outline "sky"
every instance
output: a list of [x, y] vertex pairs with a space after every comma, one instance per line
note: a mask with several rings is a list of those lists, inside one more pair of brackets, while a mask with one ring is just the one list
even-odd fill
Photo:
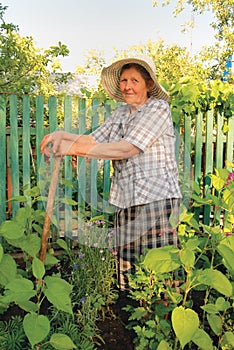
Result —
[[68, 47], [70, 53], [68, 57], [61, 59], [63, 71], [75, 71], [76, 66], [82, 65], [88, 50], [95, 50], [102, 51], [105, 58], [110, 61], [114, 54], [114, 48], [121, 50], [127, 49], [131, 46], [143, 44], [150, 40], [154, 42], [163, 39], [166, 45], [176, 44], [182, 47], [187, 47], [191, 54], [195, 54], [203, 45], [211, 45], [214, 41], [214, 33], [209, 24], [213, 18], [209, 13], [194, 17], [195, 28], [185, 34], [181, 33], [183, 23], [191, 19], [191, 12], [189, 7], [184, 14], [174, 19], [173, 12], [176, 1], [172, 0], [172, 5], [163, 7], [153, 7], [152, 0], [1, 0], [2, 5], [8, 6], [4, 18], [7, 23], [11, 22], [19, 26], [19, 31], [22, 36], [33, 36], [36, 47], [46, 49], [60, 41]]

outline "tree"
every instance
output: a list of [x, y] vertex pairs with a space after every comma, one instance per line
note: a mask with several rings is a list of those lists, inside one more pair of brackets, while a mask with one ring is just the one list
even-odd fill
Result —
[[[234, 51], [234, 21], [233, 0], [177, 0], [174, 10], [174, 15], [177, 16], [183, 12], [186, 6], [190, 6], [192, 14], [197, 15], [201, 15], [208, 11], [213, 14], [214, 20], [210, 25], [215, 30], [214, 36], [216, 39], [215, 45], [209, 48], [205, 48], [201, 53], [199, 59], [204, 62], [209, 62], [209, 64], [213, 61], [212, 67], [210, 70], [210, 74], [212, 78], [216, 78], [222, 74], [225, 68], [225, 64]], [[171, 0], [165, 0], [161, 1], [163, 6], [170, 4]], [[158, 6], [160, 1], [153, 1], [153, 6]]]
[[4, 14], [7, 9], [7, 6], [3, 6], [0, 2], [0, 88], [0, 93], [12, 93], [25, 94], [32, 93], [44, 95], [55, 92], [55, 83], [59, 80], [69, 79], [72, 73], [56, 75], [56, 72], [60, 71], [61, 69], [58, 59], [59, 56], [67, 56], [69, 52], [68, 48], [63, 44], [60, 41], [57, 46], [52, 46], [46, 50], [36, 48], [32, 37], [22, 37], [18, 32], [18, 26], [11, 23], [5, 23], [4, 18]]

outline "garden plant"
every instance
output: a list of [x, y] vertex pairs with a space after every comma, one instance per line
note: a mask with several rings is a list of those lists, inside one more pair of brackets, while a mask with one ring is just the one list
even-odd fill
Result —
[[[96, 321], [104, 316], [104, 311], [116, 298], [114, 287], [114, 279], [115, 259], [114, 252], [106, 248], [102, 249], [90, 245], [71, 248], [71, 242], [67, 242], [63, 239], [58, 239], [56, 243], [49, 243], [49, 248], [44, 265], [38, 257], [41, 245], [41, 236], [45, 213], [42, 209], [38, 209], [36, 204], [42, 201], [39, 187], [35, 187], [26, 191], [27, 195], [11, 199], [16, 200], [25, 205], [19, 209], [15, 217], [2, 223], [0, 227], [0, 233], [2, 240], [0, 247], [0, 285], [1, 289], [0, 304], [0, 311], [3, 315], [10, 311], [14, 304], [18, 307], [17, 316], [0, 323], [0, 350], [19, 349], [93, 349], [96, 342], [102, 342], [96, 326]], [[86, 223], [87, 232], [91, 230], [94, 237], [95, 229], [106, 231], [105, 222], [96, 220]], [[21, 251], [21, 262], [17, 257], [15, 253]], [[61, 251], [55, 258], [55, 247]]]
[[210, 175], [212, 182], [211, 190], [203, 198], [201, 190], [198, 185], [194, 185], [193, 208], [199, 208], [209, 204], [212, 208], [213, 220], [209, 226], [202, 224], [192, 211], [182, 208], [178, 229], [179, 247], [167, 246], [150, 250], [138, 263], [138, 269], [135, 275], [129, 276], [131, 280], [131, 298], [139, 302], [139, 307], [134, 308], [130, 305], [124, 308], [131, 313], [128, 327], [133, 328], [136, 334], [135, 345], [137, 350], [150, 349], [166, 350], [173, 349], [202, 349], [206, 350], [223, 349], [234, 349], [234, 336], [233, 331], [234, 321], [234, 238], [233, 234], [234, 216], [234, 172], [227, 169], [218, 169], [215, 174]]

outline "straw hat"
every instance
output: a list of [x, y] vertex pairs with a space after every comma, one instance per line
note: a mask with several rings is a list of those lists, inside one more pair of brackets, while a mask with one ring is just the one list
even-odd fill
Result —
[[151, 77], [154, 82], [154, 86], [150, 92], [150, 96], [154, 96], [158, 99], [162, 99], [167, 101], [169, 100], [169, 96], [167, 92], [158, 82], [156, 76], [156, 68], [153, 62], [147, 57], [138, 55], [134, 57], [121, 59], [111, 64], [110, 66], [103, 68], [101, 75], [102, 82], [103, 86], [106, 91], [110, 96], [118, 101], [124, 101], [122, 94], [119, 87], [120, 73], [121, 69], [125, 64], [132, 63], [136, 63], [142, 66], [147, 70]]

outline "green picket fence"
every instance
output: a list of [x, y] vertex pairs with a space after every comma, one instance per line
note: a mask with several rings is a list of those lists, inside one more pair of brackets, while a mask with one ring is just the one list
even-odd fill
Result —
[[[2, 95], [0, 97], [0, 138], [1, 144], [0, 165], [0, 223], [7, 218], [15, 215], [20, 205], [17, 201], [10, 203], [6, 200], [12, 197], [22, 195], [42, 180], [40, 174], [45, 167], [48, 180], [51, 172], [52, 166], [48, 164], [40, 153], [40, 143], [44, 134], [62, 128], [67, 131], [83, 134], [88, 133], [98, 127], [111, 113], [110, 103], [101, 103], [97, 98], [90, 101], [71, 96], [61, 97], [52, 96], [48, 98], [41, 96], [36, 97], [28, 96], [18, 97], [14, 95]], [[215, 168], [220, 168], [224, 166], [226, 161], [233, 162], [234, 122], [234, 117], [225, 120], [223, 113], [217, 113], [212, 110], [205, 114], [201, 113], [195, 116], [185, 116], [179, 128], [176, 128], [177, 136], [177, 145], [176, 149], [179, 166], [182, 188], [185, 197], [189, 202], [189, 188], [187, 194], [190, 179], [202, 184], [206, 192], [210, 184], [208, 174], [213, 173]], [[88, 163], [84, 158], [65, 157], [61, 167], [60, 192], [63, 185], [62, 198], [71, 198], [78, 203], [77, 208], [64, 202], [63, 211], [63, 230], [71, 234], [73, 227], [73, 221], [75, 216], [81, 213], [86, 203], [90, 204], [90, 216], [92, 217], [103, 214], [109, 216], [109, 208], [107, 200], [111, 181], [111, 163], [107, 161], [92, 160]], [[209, 224], [211, 208], [207, 206], [204, 212], [199, 213], [205, 223]], [[72, 220], [70, 214], [72, 209]], [[61, 181], [65, 178], [65, 183]]]

